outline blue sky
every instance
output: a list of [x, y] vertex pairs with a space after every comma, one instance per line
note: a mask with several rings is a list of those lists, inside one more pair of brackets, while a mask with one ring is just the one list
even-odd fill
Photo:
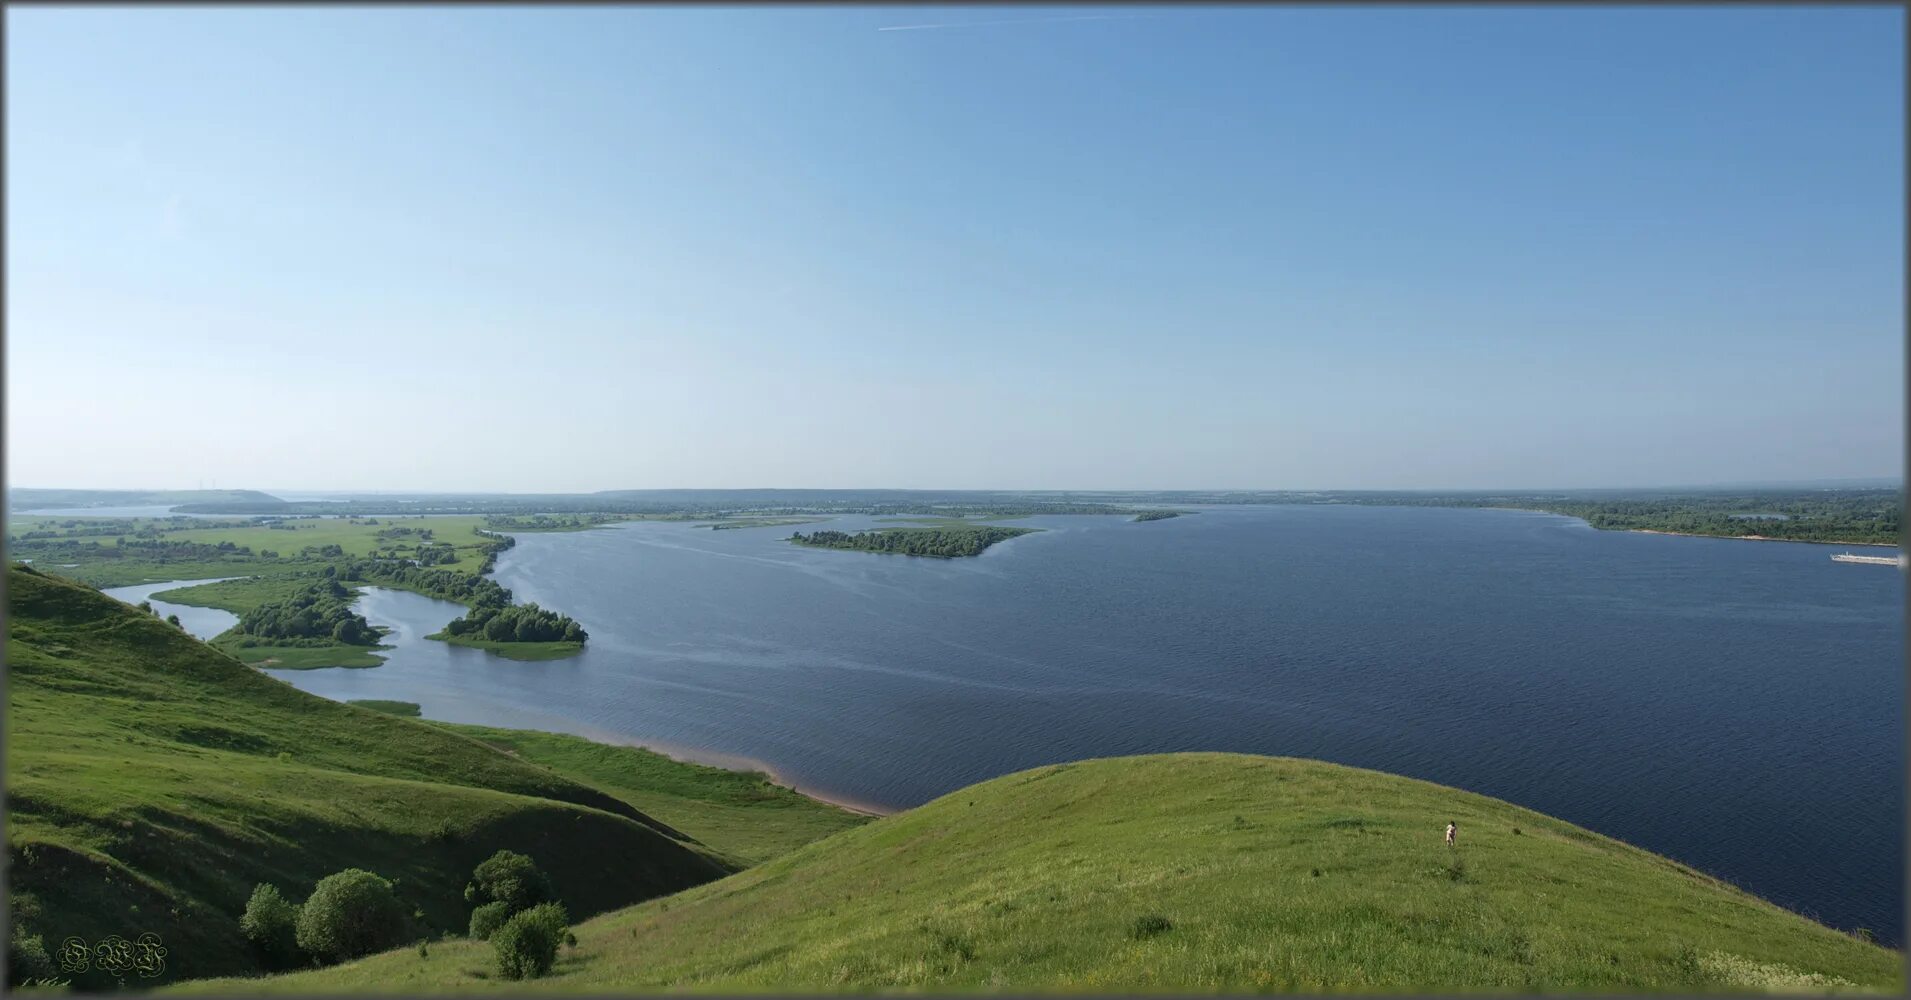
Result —
[[1901, 474], [1903, 439], [1903, 23], [1898, 9], [886, 8], [10, 9], [7, 13], [7, 474], [13, 486], [562, 491], [662, 487], [1168, 488], [1425, 488], [1623, 486]]

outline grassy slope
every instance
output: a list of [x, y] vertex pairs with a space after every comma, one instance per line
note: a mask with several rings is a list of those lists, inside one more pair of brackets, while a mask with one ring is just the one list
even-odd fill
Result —
[[[1842, 982], [1896, 992], [1904, 987], [1902, 956], [1819, 926], [1660, 857], [1502, 802], [1418, 781], [1309, 761], [1216, 754], [1186, 754], [1090, 761], [1006, 776], [835, 836], [729, 878], [585, 922], [542, 991], [949, 989], [1121, 991], [1747, 991], [1791, 987], [1818, 992]], [[205, 991], [498, 990], [489, 946], [460, 941], [435, 945], [427, 958], [402, 950], [327, 970], [262, 981], [194, 984]], [[1463, 840], [1456, 852], [1440, 842], [1445, 821], [1457, 819]], [[1137, 920], [1154, 914], [1172, 929], [1137, 937]]]
[[680, 762], [642, 748], [604, 744], [569, 735], [443, 723], [433, 723], [483, 741], [612, 794], [677, 829], [692, 833], [706, 846], [743, 865], [756, 863], [792, 850], [829, 835], [868, 822], [868, 817], [836, 808], [770, 783], [764, 775]]
[[50, 941], [156, 931], [170, 948], [168, 976], [227, 974], [253, 967], [235, 923], [255, 882], [270, 880], [298, 899], [323, 875], [354, 865], [399, 878], [407, 907], [422, 907], [429, 928], [463, 927], [467, 918], [460, 891], [473, 865], [502, 846], [530, 853], [549, 871], [575, 911], [596, 912], [710, 880], [728, 869], [710, 853], [613, 796], [438, 727], [316, 698], [233, 662], [179, 630], [83, 587], [10, 568], [7, 580], [8, 625], [7, 836], [15, 913]]

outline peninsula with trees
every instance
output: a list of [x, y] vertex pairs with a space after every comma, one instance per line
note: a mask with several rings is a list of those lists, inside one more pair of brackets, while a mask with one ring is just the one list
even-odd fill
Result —
[[942, 558], [978, 556], [991, 545], [1040, 529], [1002, 527], [990, 525], [961, 528], [888, 529], [854, 532], [820, 530], [809, 533], [793, 533], [790, 538], [793, 543], [812, 547]]

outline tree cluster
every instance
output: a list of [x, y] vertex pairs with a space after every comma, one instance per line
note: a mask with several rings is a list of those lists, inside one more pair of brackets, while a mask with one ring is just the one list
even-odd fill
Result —
[[328, 576], [300, 590], [284, 600], [260, 605], [241, 615], [237, 628], [248, 637], [271, 640], [329, 640], [350, 645], [374, 645], [379, 635], [364, 617], [351, 609], [353, 593], [330, 574], [332, 567], [327, 567]]
[[111, 545], [104, 544], [98, 539], [84, 541], [70, 537], [29, 539], [23, 536], [12, 540], [10, 546], [15, 554], [46, 562], [77, 562], [95, 560], [142, 560], [157, 563], [179, 561], [206, 562], [248, 559], [253, 556], [252, 548], [227, 541], [215, 544], [115, 536]]
[[413, 559], [418, 565], [425, 567], [458, 563], [459, 558], [454, 547], [446, 542], [420, 546], [416, 551]]
[[[393, 882], [366, 870], [348, 869], [320, 880], [304, 903], [291, 902], [275, 885], [261, 883], [254, 889], [238, 925], [268, 969], [286, 969], [302, 963], [323, 964], [342, 962], [394, 948], [424, 930], [422, 909], [408, 917]], [[538, 978], [552, 969], [559, 946], [576, 943], [568, 928], [568, 917], [551, 882], [528, 856], [501, 849], [476, 868], [463, 896], [473, 907], [468, 936], [493, 943], [500, 975], [512, 980]], [[36, 939], [14, 953], [32, 959], [32, 948], [43, 948]]]
[[468, 933], [472, 939], [492, 941], [501, 975], [509, 980], [536, 978], [548, 973], [554, 963], [558, 947], [568, 939], [567, 916], [550, 881], [528, 856], [502, 849], [474, 869], [473, 878], [464, 891], [466, 901], [474, 905]]
[[529, 604], [508, 606], [478, 605], [465, 616], [448, 623], [445, 630], [449, 635], [479, 638], [492, 642], [586, 642], [589, 635], [573, 618], [541, 608], [534, 602]]
[[394, 947], [404, 941], [413, 927], [389, 880], [362, 869], [347, 869], [320, 880], [302, 905], [287, 900], [276, 886], [260, 883], [253, 892], [240, 921], [240, 931], [255, 947], [268, 968], [288, 968], [307, 958], [319, 964], [345, 961]]
[[932, 529], [892, 529], [852, 533], [830, 530], [821, 530], [806, 534], [798, 532], [791, 536], [795, 543], [818, 547], [945, 558], [976, 556], [992, 544], [1027, 533], [1034, 529], [987, 526], [977, 526], [972, 528]]

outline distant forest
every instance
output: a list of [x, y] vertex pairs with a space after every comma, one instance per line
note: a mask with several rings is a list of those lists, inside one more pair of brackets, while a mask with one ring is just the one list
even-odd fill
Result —
[[1331, 502], [1373, 505], [1516, 507], [1582, 518], [1594, 527], [1609, 530], [1650, 530], [1725, 537], [1761, 536], [1765, 538], [1814, 542], [1898, 545], [1903, 541], [1903, 492], [1895, 489], [1699, 493], [1605, 497], [1578, 495], [1417, 495], [1379, 494], [1333, 495]]
[[[1645, 529], [1731, 537], [1750, 535], [1789, 540], [1865, 544], [1900, 544], [1904, 495], [1902, 485], [1852, 485], [1832, 487], [1522, 491], [1211, 491], [1045, 492], [863, 490], [660, 490], [565, 494], [361, 495], [333, 501], [287, 502], [257, 492], [175, 493], [166, 498], [187, 500], [176, 510], [204, 514], [295, 516], [325, 514], [348, 516], [443, 514], [490, 514], [492, 527], [510, 530], [565, 530], [605, 523], [622, 514], [712, 519], [727, 515], [830, 515], [1027, 516], [1041, 514], [1119, 514], [1152, 519], [1157, 505], [1322, 504], [1525, 508], [1575, 516], [1604, 529]], [[93, 493], [88, 491], [36, 491], [33, 501], [93, 502], [156, 499], [163, 495]], [[214, 553], [164, 546], [136, 555], [148, 559], [211, 559]], [[17, 510], [29, 491], [14, 491], [9, 497]], [[44, 557], [58, 554], [48, 545]]]

